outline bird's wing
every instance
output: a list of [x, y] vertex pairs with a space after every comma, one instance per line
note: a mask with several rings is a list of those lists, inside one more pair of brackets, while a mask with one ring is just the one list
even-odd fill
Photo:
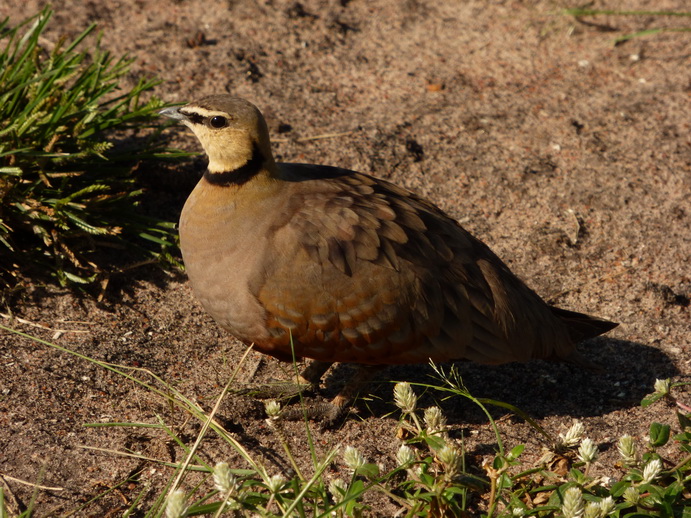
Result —
[[[271, 343], [258, 346], [277, 356], [291, 357], [290, 337], [297, 355], [328, 361], [371, 363], [413, 363], [464, 358], [485, 363], [502, 363], [534, 356], [534, 343], [510, 343], [514, 316], [508, 300], [516, 288], [524, 298], [523, 286], [493, 253], [432, 204], [390, 183], [359, 173], [318, 166], [284, 164], [282, 171], [287, 184], [281, 212], [272, 230], [271, 257], [266, 265], [267, 273], [257, 296], [267, 313], [267, 325], [272, 336]], [[545, 304], [526, 287], [530, 303], [533, 295], [541, 307]], [[521, 331], [521, 337], [535, 342], [529, 331]], [[507, 274], [510, 286], [505, 287]]]

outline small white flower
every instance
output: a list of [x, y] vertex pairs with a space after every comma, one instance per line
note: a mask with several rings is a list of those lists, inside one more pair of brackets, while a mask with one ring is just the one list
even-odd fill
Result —
[[184, 491], [180, 490], [175, 490], [167, 497], [166, 512], [166, 518], [183, 518], [186, 513], [186, 496]]
[[671, 381], [670, 379], [656, 379], [654, 384], [654, 388], [655, 392], [660, 394], [665, 395], [669, 394], [670, 389]]
[[634, 486], [629, 486], [624, 492], [622, 496], [626, 502], [633, 505], [637, 504], [640, 498], [640, 495], [638, 491]]
[[598, 503], [594, 502], [588, 502], [585, 506], [584, 514], [584, 518], [600, 518], [600, 507]]
[[355, 448], [351, 446], [347, 446], [344, 451], [343, 456], [344, 462], [348, 468], [354, 472], [365, 465], [367, 462], [364, 456]]
[[575, 421], [566, 433], [567, 434], [559, 434], [559, 443], [566, 447], [575, 447], [581, 440], [583, 436], [584, 432], [584, 428], [583, 424], [579, 421]]
[[409, 383], [405, 382], [399, 382], [394, 387], [394, 402], [404, 413], [409, 414], [415, 412], [417, 403], [417, 398]]
[[456, 448], [447, 444], [438, 451], [436, 453], [436, 457], [442, 464], [444, 466], [446, 478], [450, 480], [460, 474], [461, 470], [462, 460], [461, 456]]
[[267, 486], [273, 495], [274, 494], [279, 493], [282, 488], [286, 481], [286, 480], [281, 474], [277, 474], [270, 477], [267, 482]]
[[594, 462], [598, 455], [598, 450], [597, 446], [592, 440], [588, 438], [584, 438], [581, 442], [578, 451], [578, 455], [579, 459], [587, 464]]
[[341, 479], [333, 479], [329, 484], [329, 491], [333, 499], [335, 504], [339, 503], [343, 500], [345, 495], [347, 491], [347, 484]]
[[402, 466], [410, 467], [411, 464], [416, 461], [416, 457], [413, 449], [406, 445], [401, 445], [396, 455], [397, 462], [399, 467], [404, 467]]
[[600, 516], [605, 517], [609, 515], [613, 512], [615, 508], [615, 504], [612, 496], [608, 496], [602, 499], [599, 503], [600, 511]]
[[269, 418], [277, 418], [280, 416], [281, 408], [280, 403], [274, 400], [270, 400], [265, 403], [265, 412]]
[[233, 491], [237, 488], [237, 481], [235, 476], [231, 472], [228, 463], [224, 462], [220, 462], [215, 465], [213, 472], [214, 486], [215, 484], [216, 489], [222, 493], [229, 493]]
[[619, 439], [617, 447], [619, 453], [626, 464], [634, 464], [636, 461], [636, 445], [633, 439], [630, 435], [626, 434]]
[[444, 432], [446, 429], [446, 420], [440, 408], [436, 406], [425, 409], [424, 418], [427, 431], [430, 434], [436, 434]]
[[643, 476], [642, 483], [645, 484], [650, 483], [657, 478], [661, 471], [662, 467], [660, 459], [654, 459], [649, 462], [645, 465], [643, 472]]
[[564, 500], [561, 508], [564, 518], [579, 518], [583, 516], [584, 510], [584, 504], [581, 490], [577, 487], [572, 487], [567, 489], [564, 495]]
[[514, 507], [512, 510], [512, 516], [520, 518], [521, 517], [525, 516], [525, 511], [523, 508], [519, 507]]

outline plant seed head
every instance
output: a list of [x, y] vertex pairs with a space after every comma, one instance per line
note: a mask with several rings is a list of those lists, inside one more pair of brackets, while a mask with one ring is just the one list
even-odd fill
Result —
[[599, 502], [600, 510], [600, 516], [605, 517], [609, 515], [613, 512], [615, 508], [615, 504], [612, 496], [608, 496], [604, 498]]
[[425, 409], [424, 418], [427, 431], [430, 434], [438, 434], [446, 431], [446, 420], [440, 408], [436, 406]]
[[394, 402], [404, 413], [411, 414], [416, 411], [417, 398], [409, 383], [405, 382], [399, 382], [394, 387]]
[[583, 424], [579, 421], [575, 421], [569, 429], [565, 434], [559, 434], [559, 444], [565, 447], [575, 447], [581, 440], [583, 436], [584, 432], [584, 428]]
[[172, 492], [167, 498], [166, 511], [166, 518], [183, 518], [186, 513], [186, 496], [184, 491], [178, 489]]
[[624, 500], [632, 505], [636, 505], [640, 499], [640, 495], [638, 491], [635, 487], [631, 486], [624, 491], [623, 496]]
[[591, 463], [597, 458], [598, 454], [598, 450], [597, 446], [592, 440], [588, 438], [584, 438], [581, 442], [578, 451], [578, 455], [579, 459], [587, 464]]
[[331, 494], [335, 504], [339, 504], [343, 500], [348, 488], [346, 483], [341, 479], [338, 478], [333, 480], [329, 483], [329, 493]]
[[416, 457], [414, 451], [409, 446], [405, 445], [401, 445], [397, 453], [396, 457], [399, 467], [404, 467], [408, 468], [416, 461]]
[[454, 446], [448, 444], [437, 451], [436, 455], [438, 459], [442, 464], [444, 466], [446, 478], [451, 480], [461, 473], [461, 456], [458, 451]]
[[354, 472], [366, 464], [366, 460], [362, 454], [355, 448], [351, 446], [347, 446], [344, 451], [343, 456], [344, 462], [348, 468]]
[[617, 446], [618, 451], [622, 458], [626, 464], [636, 464], [636, 445], [633, 439], [630, 435], [626, 434], [619, 439]]
[[561, 508], [564, 518], [582, 518], [584, 511], [584, 504], [581, 490], [577, 487], [572, 487], [567, 489], [564, 495], [564, 500]]
[[275, 419], [280, 416], [281, 408], [280, 403], [274, 400], [270, 400], [265, 403], [265, 411], [267, 415], [270, 419]]
[[642, 483], [645, 484], [651, 483], [653, 481], [658, 477], [661, 471], [662, 467], [660, 459], [654, 459], [649, 462], [645, 465], [643, 472], [643, 476]]
[[224, 494], [228, 494], [235, 491], [237, 488], [237, 481], [235, 476], [231, 472], [227, 462], [219, 462], [214, 466], [213, 474], [214, 484], [217, 490]]
[[665, 395], [669, 394], [671, 382], [670, 379], [656, 379], [654, 384], [654, 388], [655, 392], [660, 394]]
[[267, 482], [267, 486], [273, 495], [280, 492], [286, 481], [285, 477], [280, 474], [272, 475]]

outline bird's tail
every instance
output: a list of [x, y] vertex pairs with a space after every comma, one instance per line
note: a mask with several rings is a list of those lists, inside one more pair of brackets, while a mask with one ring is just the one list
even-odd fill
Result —
[[620, 324], [584, 314], [555, 307], [551, 307], [553, 314], [559, 318], [567, 327], [570, 337], [575, 344], [587, 339], [595, 337], [607, 332]]

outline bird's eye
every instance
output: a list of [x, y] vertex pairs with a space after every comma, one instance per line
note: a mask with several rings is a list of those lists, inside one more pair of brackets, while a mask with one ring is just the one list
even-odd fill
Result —
[[210, 123], [211, 127], [216, 128], [221, 128], [227, 125], [227, 120], [225, 117], [221, 116], [215, 116], [210, 119]]

